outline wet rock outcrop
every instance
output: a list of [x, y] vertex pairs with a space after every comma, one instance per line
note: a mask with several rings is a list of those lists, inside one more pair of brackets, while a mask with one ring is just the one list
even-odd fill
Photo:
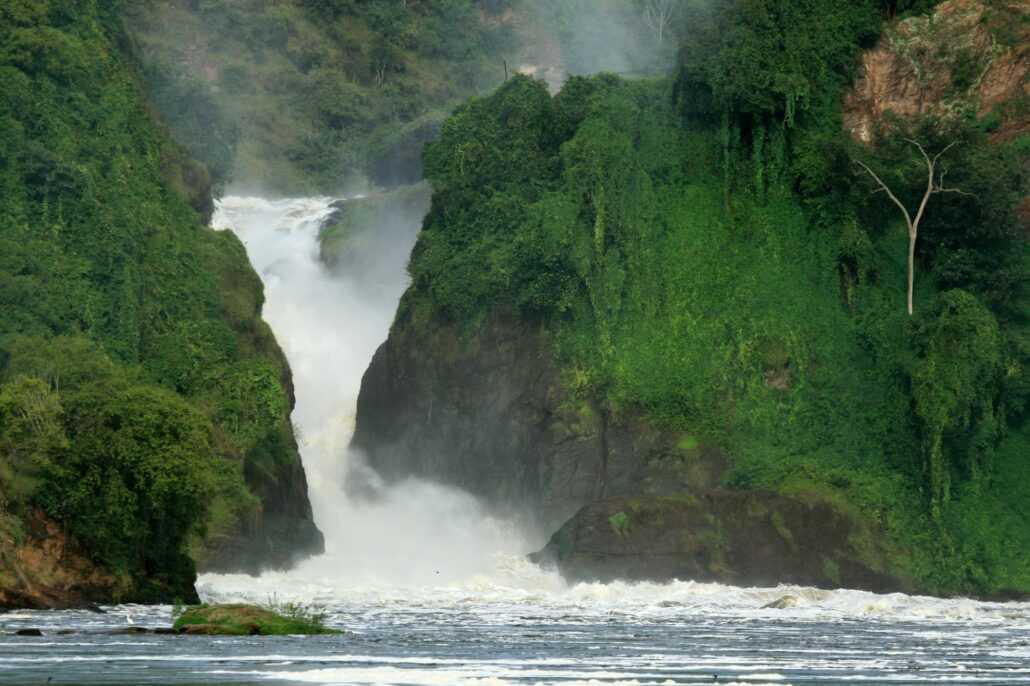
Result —
[[726, 467], [723, 456], [688, 437], [658, 429], [631, 415], [611, 416], [567, 388], [549, 338], [540, 329], [509, 312], [497, 314], [471, 338], [459, 328], [435, 321], [416, 330], [409, 326], [398, 326], [377, 352], [362, 381], [353, 446], [368, 454], [371, 466], [389, 480], [414, 476], [457, 486], [479, 497], [503, 514], [521, 516], [549, 534], [585, 505], [602, 498], [644, 492], [658, 495], [686, 488], [708, 490]]
[[499, 315], [476, 335], [475, 341], [464, 340], [459, 329], [435, 323], [419, 330], [398, 327], [376, 353], [363, 378], [357, 408], [357, 426], [352, 446], [365, 451], [373, 468], [389, 480], [415, 476], [454, 485], [475, 494], [506, 514], [531, 513], [537, 524], [552, 530], [595, 497], [605, 477], [602, 456], [603, 422], [590, 404], [573, 401], [563, 393], [559, 381], [560, 368], [549, 355], [543, 335], [514, 321], [511, 315]]

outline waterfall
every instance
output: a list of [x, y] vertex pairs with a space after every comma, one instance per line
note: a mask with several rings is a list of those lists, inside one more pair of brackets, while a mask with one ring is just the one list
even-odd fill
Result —
[[212, 226], [233, 231], [245, 245], [250, 260], [265, 286], [264, 319], [270, 324], [291, 365], [297, 402], [292, 416], [308, 481], [315, 521], [326, 537], [326, 554], [303, 563], [293, 574], [308, 579], [316, 577], [329, 582], [419, 584], [433, 584], [464, 580], [493, 570], [498, 558], [528, 552], [514, 527], [486, 516], [474, 498], [451, 487], [411, 480], [376, 488], [375, 499], [350, 496], [343, 486], [350, 476], [375, 484], [375, 476], [348, 447], [354, 427], [356, 405], [361, 378], [377, 347], [385, 340], [399, 300], [409, 280], [404, 268], [422, 217], [399, 218], [396, 226], [380, 226], [362, 243], [368, 255], [343, 273], [333, 274], [320, 259], [319, 231], [335, 211], [331, 197], [273, 200], [229, 196], [218, 203]]

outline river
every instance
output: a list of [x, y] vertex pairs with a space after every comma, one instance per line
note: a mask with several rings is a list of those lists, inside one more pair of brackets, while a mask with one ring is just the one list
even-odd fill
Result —
[[[0, 618], [0, 683], [11, 684], [512, 684], [926, 684], [956, 681], [977, 684], [1030, 684], [1030, 605], [798, 588], [745, 589], [713, 584], [565, 584], [557, 575], [526, 562], [521, 556], [543, 543], [486, 514], [469, 495], [421, 481], [383, 486], [348, 449], [361, 374], [385, 336], [405, 284], [404, 262], [417, 232], [419, 217], [404, 217], [361, 238], [362, 253], [335, 274], [319, 261], [318, 231], [333, 210], [327, 197], [278, 201], [233, 197], [220, 201], [213, 225], [236, 232], [266, 286], [265, 316], [290, 360], [298, 398], [294, 413], [316, 521], [326, 535], [327, 553], [288, 571], [261, 575], [201, 575], [197, 588], [205, 602], [295, 600], [324, 607], [329, 625], [348, 633], [322, 637], [192, 637], [114, 634], [122, 628], [170, 626], [174, 609], [167, 606], [110, 606], [102, 613], [82, 611], [11, 612]], [[374, 498], [358, 497], [343, 487], [348, 478], [375, 492]], [[788, 594], [797, 602], [782, 610], [762, 607]], [[11, 635], [28, 627], [42, 630], [41, 637]]]

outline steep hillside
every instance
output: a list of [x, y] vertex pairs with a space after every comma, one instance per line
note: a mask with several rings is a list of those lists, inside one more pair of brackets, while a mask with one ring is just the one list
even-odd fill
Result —
[[234, 236], [206, 229], [182, 196], [210, 201], [205, 170], [160, 131], [142, 97], [118, 2], [15, 0], [0, 8], [0, 306], [0, 605], [50, 605], [89, 601], [193, 599], [196, 561], [211, 568], [255, 569], [260, 565], [281, 566], [323, 547], [312, 521], [304, 477], [289, 421], [291, 398], [289, 369], [267, 326], [259, 318], [263, 290]]
[[[958, 116], [878, 117], [865, 145], [847, 134], [840, 100], [858, 73], [861, 50], [875, 48], [885, 26], [879, 3], [783, 2], [729, 4], [691, 18], [676, 80], [572, 79], [552, 98], [543, 84], [520, 78], [460, 107], [422, 157], [434, 196], [409, 268], [413, 278], [389, 337], [363, 379], [355, 442], [388, 477], [412, 473], [462, 485], [504, 511], [529, 511], [550, 530], [582, 505], [541, 554], [574, 578], [699, 578], [741, 583], [800, 583], [995, 595], [1030, 593], [1028, 530], [1026, 248], [1015, 210], [1024, 194], [1025, 141], [990, 143], [974, 107]], [[910, 139], [945, 159], [947, 185], [964, 192], [935, 194], [926, 209], [915, 256], [915, 315], [905, 309], [906, 240], [899, 210], [855, 160], [885, 179], [903, 203], [917, 204], [927, 183], [923, 159]]]

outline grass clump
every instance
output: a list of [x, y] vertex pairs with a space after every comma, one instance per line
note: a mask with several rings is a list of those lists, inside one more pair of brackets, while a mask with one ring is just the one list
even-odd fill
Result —
[[265, 636], [288, 635], [314, 635], [341, 634], [345, 632], [325, 626], [325, 608], [293, 602], [283, 602], [272, 598], [267, 607], [251, 604], [221, 604], [196, 606], [186, 610], [176, 619], [173, 628], [180, 633], [211, 635], [260, 635]]

